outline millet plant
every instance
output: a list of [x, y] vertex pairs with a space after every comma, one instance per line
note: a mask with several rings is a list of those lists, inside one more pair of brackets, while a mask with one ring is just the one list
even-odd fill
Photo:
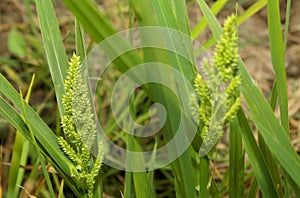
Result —
[[[196, 39], [207, 25], [210, 29], [213, 36], [202, 46], [207, 50], [216, 43], [212, 59], [204, 59], [202, 63], [203, 73], [199, 73], [193, 61], [189, 63], [173, 53], [149, 48], [138, 51], [131, 51], [112, 61], [119, 75], [144, 62], [152, 62], [173, 63], [169, 65], [177, 70], [193, 85], [195, 93], [188, 96], [190, 100], [189, 106], [195, 121], [199, 124], [190, 146], [173, 162], [161, 169], [139, 172], [121, 171], [105, 165], [104, 161], [106, 154], [102, 140], [97, 135], [97, 126], [95, 121], [98, 117], [107, 127], [106, 135], [130, 150], [154, 149], [167, 143], [177, 133], [172, 124], [177, 123], [180, 109], [170, 92], [153, 84], [140, 88], [136, 96], [131, 96], [132, 112], [140, 122], [146, 123], [150, 117], [146, 110], [154, 101], [163, 104], [168, 116], [160, 137], [145, 143], [140, 139], [134, 139], [118, 128], [110, 113], [101, 110], [98, 116], [93, 107], [90, 89], [86, 83], [87, 67], [83, 63], [91, 49], [86, 46], [86, 35], [94, 42], [98, 43], [119, 32], [91, 0], [66, 0], [62, 1], [75, 18], [75, 41], [76, 49], [68, 64], [68, 57], [51, 0], [35, 0], [35, 4], [41, 32], [44, 52], [56, 97], [58, 112], [57, 118], [58, 132], [54, 132], [28, 103], [34, 83], [33, 79], [24, 100], [22, 92], [15, 89], [3, 74], [0, 74], [0, 115], [17, 130], [12, 156], [13, 162], [10, 167], [8, 190], [3, 195], [7, 197], [19, 197], [23, 181], [38, 177], [34, 174], [41, 168], [45, 185], [38, 185], [36, 192], [26, 192], [34, 196], [39, 196], [39, 190], [47, 197], [65, 197], [69, 188], [76, 197], [103, 197], [107, 194], [112, 196], [129, 198], [134, 197], [142, 198], [151, 197], [220, 197], [229, 195], [231, 197], [256, 197], [259, 193], [266, 197], [300, 197], [300, 160], [289, 139], [289, 131], [288, 108], [284, 54], [286, 46], [290, 7], [290, 1], [288, 1], [285, 33], [282, 37], [278, 0], [259, 0], [247, 9], [244, 13], [229, 15], [222, 28], [215, 16], [225, 5], [228, 0], [217, 0], [210, 9], [205, 0], [195, 0], [204, 17], [191, 30], [185, 0], [129, 0], [129, 27], [157, 26], [170, 28]], [[268, 27], [272, 60], [276, 78], [269, 103], [265, 98], [238, 55], [238, 26], [265, 6], [268, 10]], [[20, 170], [20, 166], [24, 160], [21, 156], [29, 157], [29, 147], [33, 149], [37, 160], [28, 178]], [[229, 136], [229, 149], [226, 154], [227, 158], [223, 158], [216, 145], [223, 135], [226, 128]], [[193, 59], [203, 54], [203, 48], [193, 50], [189, 44], [179, 49], [183, 51], [193, 51]], [[215, 165], [222, 160], [230, 163], [225, 174], [220, 174]], [[117, 45], [110, 46], [108, 53], [117, 52], [121, 45], [131, 45], [125, 39]], [[273, 112], [276, 105], [280, 110], [280, 122]], [[105, 80], [101, 80], [100, 87], [108, 93], [110, 89], [105, 86]], [[171, 37], [174, 45], [182, 42], [179, 37]], [[255, 137], [252, 125], [258, 129], [258, 141]], [[105, 94], [96, 95], [101, 103]], [[90, 149], [98, 151], [96, 157], [90, 153]], [[157, 38], [149, 31], [149, 37], [145, 39]]]

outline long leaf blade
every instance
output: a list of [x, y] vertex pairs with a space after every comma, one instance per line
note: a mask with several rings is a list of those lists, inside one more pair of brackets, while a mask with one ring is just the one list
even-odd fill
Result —
[[[168, 1], [170, 0], [162, 1], [157, 0], [151, 2], [158, 20], [157, 23], [161, 26], [171, 28], [189, 35], [190, 33], [187, 14], [185, 5], [185, 1]], [[176, 194], [185, 197], [195, 197], [195, 186], [193, 178], [193, 168], [191, 163], [189, 151], [187, 150], [175, 161], [172, 164], [173, 171], [175, 172], [175, 184]], [[171, 139], [176, 133], [176, 129], [173, 124], [177, 118], [178, 113], [174, 113], [177, 107], [176, 104], [171, 102], [171, 95], [158, 87], [152, 91], [154, 98], [161, 102], [166, 108], [168, 115], [165, 131], [166, 138]], [[191, 82], [193, 81], [195, 73], [195, 67], [191, 63], [184, 60], [175, 53], [168, 53], [165, 58], [169, 58], [171, 65], [182, 73]], [[168, 44], [173, 47], [170, 48], [181, 51], [190, 52], [191, 47], [191, 43], [185, 43], [182, 47], [177, 44], [188, 40], [175, 36], [170, 32], [162, 36], [165, 41], [169, 41]], [[151, 61], [155, 61], [162, 62], [163, 59], [163, 55], [156, 51], [152, 51], [150, 56], [149, 56], [148, 56]], [[152, 35], [151, 41], [155, 40], [155, 35]], [[156, 59], [151, 55], [155, 54]], [[189, 60], [193, 60], [192, 55]], [[146, 24], [150, 26], [154, 24]], [[174, 150], [178, 150], [178, 148], [174, 148]], [[160, 77], [164, 79], [164, 76]]]
[[64, 93], [64, 86], [63, 86], [67, 68], [68, 63], [67, 61], [68, 59], [65, 50], [60, 32], [58, 23], [55, 15], [53, 6], [51, 0], [36, 0], [36, 4], [39, 22], [40, 24], [44, 47], [49, 69], [50, 69], [51, 74], [53, 82], [56, 91], [56, 96], [60, 113], [62, 116], [64, 113], [64, 111], [61, 100], [62, 96]]
[[259, 183], [262, 192], [264, 196], [269, 197], [278, 197], [277, 192], [270, 175], [266, 164], [263, 158], [263, 156], [257, 145], [250, 127], [246, 118], [243, 112], [239, 110], [238, 114], [238, 118], [239, 124], [241, 128], [241, 134], [244, 142], [245, 148], [247, 153], [258, 183]]
[[[61, 175], [66, 181], [66, 182], [70, 187], [77, 195], [81, 195], [81, 193], [74, 184], [74, 179], [76, 180], [78, 174], [76, 169], [73, 164], [64, 154], [59, 147], [57, 142], [57, 138], [51, 130], [46, 124], [35, 112], [29, 105], [25, 103], [24, 107], [26, 111], [29, 122], [32, 128], [32, 131], [43, 153], [52, 163], [54, 167]], [[17, 111], [10, 106], [1, 96], [0, 99], [0, 114], [14, 126], [18, 130], [33, 144], [32, 139], [29, 132], [27, 127]], [[21, 99], [16, 91], [12, 86], [5, 78], [1, 73], [0, 76], [0, 90], [14, 105], [17, 109], [22, 109], [22, 103]]]
[[240, 133], [237, 119], [235, 119], [230, 123], [229, 142], [229, 161], [230, 165], [229, 166], [229, 183], [230, 191], [229, 189], [230, 197], [244, 197], [244, 151], [242, 143], [241, 135]]
[[281, 122], [287, 134], [289, 134], [289, 129], [288, 106], [287, 88], [286, 79], [286, 74], [284, 62], [284, 50], [282, 36], [282, 31], [281, 27], [280, 18], [279, 4], [278, 0], [268, 0], [267, 9], [268, 7], [268, 25], [270, 41], [270, 45], [271, 55], [273, 66], [278, 84], [278, 98], [280, 109]]

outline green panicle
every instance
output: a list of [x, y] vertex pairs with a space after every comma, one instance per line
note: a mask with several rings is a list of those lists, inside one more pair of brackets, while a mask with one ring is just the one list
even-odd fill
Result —
[[198, 122], [200, 118], [199, 108], [198, 97], [194, 94], [193, 93], [190, 97], [190, 106], [192, 113], [194, 119]]
[[79, 71], [79, 75], [76, 79], [73, 98], [73, 110], [76, 117], [74, 117], [76, 124], [78, 133], [88, 149], [92, 149], [91, 148], [94, 142], [96, 134], [96, 125], [94, 119], [93, 121], [94, 116], [92, 112], [92, 109], [90, 105], [86, 105], [90, 103], [88, 96], [88, 89], [86, 84], [83, 80], [83, 75], [82, 71]]
[[238, 45], [237, 28], [237, 24], [236, 15], [232, 14], [232, 15], [228, 17], [226, 21], [224, 22], [223, 33], [218, 43], [217, 43], [213, 58], [213, 61], [222, 77], [223, 81], [224, 82], [225, 82], [230, 79], [234, 76], [236, 76], [238, 71], [238, 67], [237, 64], [239, 55], [238, 54]]
[[206, 81], [200, 74], [197, 74], [194, 80], [195, 94], [191, 95], [190, 100], [190, 104], [193, 115], [199, 120], [199, 124], [198, 128], [201, 138], [202, 136], [204, 147], [200, 149], [210, 149], [222, 137], [224, 124], [225, 124], [234, 118], [241, 104], [241, 100], [239, 94], [239, 86], [241, 83], [241, 78], [239, 74], [237, 64], [239, 56], [238, 53], [237, 21], [235, 15], [230, 15], [224, 24], [223, 33], [219, 41], [216, 46], [212, 61], [210, 62], [205, 58], [202, 65]]
[[241, 78], [238, 74], [238, 76], [234, 76], [231, 80], [229, 85], [227, 86], [225, 92], [227, 93], [225, 94], [231, 95], [235, 95], [236, 93], [236, 89], [237, 91], [239, 87], [241, 82]]
[[74, 162], [76, 163], [74, 164], [82, 164], [82, 159], [81, 161], [80, 156], [78, 156], [76, 151], [70, 146], [68, 142], [63, 139], [63, 137], [59, 137], [59, 141], [58, 139], [59, 144], [63, 150], [64, 152], [69, 158], [70, 159]]
[[66, 78], [64, 83], [65, 93], [62, 98], [62, 101], [65, 112], [61, 119], [61, 124], [64, 131], [65, 139], [62, 137], [58, 137], [58, 141], [61, 148], [68, 157], [74, 162], [79, 174], [79, 182], [78, 187], [84, 191], [88, 197], [93, 197], [95, 178], [99, 173], [103, 160], [104, 155], [102, 143], [100, 142], [98, 146], [99, 149], [97, 158], [94, 160], [89, 150], [94, 146], [96, 138], [96, 126], [93, 113], [92, 112], [91, 104], [88, 97], [88, 88], [83, 79], [84, 76], [80, 66], [80, 58], [74, 54], [73, 55], [69, 63], [69, 67]]
[[227, 113], [226, 112], [225, 119], [227, 121], [231, 121], [234, 117], [235, 119], [236, 113], [240, 108], [241, 104], [241, 100], [240, 97], [238, 97], [231, 106]]

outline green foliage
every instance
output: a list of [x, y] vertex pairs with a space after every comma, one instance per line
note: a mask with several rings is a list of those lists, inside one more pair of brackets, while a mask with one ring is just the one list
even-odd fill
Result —
[[19, 33], [16, 29], [12, 29], [9, 33], [8, 41], [8, 45], [9, 51], [13, 54], [22, 58], [24, 58], [26, 54], [26, 44], [24, 39], [21, 33]]
[[83, 75], [80, 68], [81, 65], [79, 57], [73, 54], [69, 66], [64, 84], [65, 92], [62, 99], [62, 103], [65, 110], [65, 114], [62, 117], [61, 121], [66, 139], [62, 137], [58, 137], [59, 144], [64, 152], [74, 163], [79, 175], [79, 182], [78, 186], [87, 193], [88, 197], [93, 197], [95, 178], [99, 173], [104, 156], [102, 144], [103, 143], [99, 142], [98, 149], [98, 153], [97, 157], [93, 163], [90, 151], [94, 143], [96, 135], [96, 125], [93, 119], [93, 115], [91, 112], [91, 105], [87, 95], [88, 91], [87, 87], [83, 82]]
[[[24, 161], [28, 157], [34, 158], [40, 154], [29, 152], [28, 156], [21, 156], [28, 151], [20, 142], [20, 137], [24, 137], [42, 153], [58, 174], [48, 174], [43, 162], [43, 175], [47, 181], [47, 185], [40, 184], [33, 196], [49, 197], [49, 191], [53, 195], [49, 175], [53, 181], [54, 192], [63, 197], [64, 181], [77, 197], [103, 197], [102, 182], [106, 193], [112, 196], [119, 196], [121, 190], [126, 188], [124, 197], [133, 197], [179, 197], [221, 197], [225, 196], [236, 197], [256, 197], [259, 190], [266, 197], [292, 197], [291, 188], [296, 198], [300, 195], [300, 160], [289, 139], [289, 127], [285, 69], [284, 62], [284, 49], [287, 42], [290, 0], [287, 5], [284, 45], [282, 45], [281, 23], [278, 0], [260, 0], [250, 6], [239, 16], [232, 15], [225, 23], [223, 30], [215, 16], [226, 4], [227, 0], [217, 0], [210, 9], [204, 0], [197, 0], [204, 17], [198, 23], [193, 30], [190, 30], [187, 8], [196, 1], [172, 0], [154, 0], [148, 1], [130, 0], [130, 26], [162, 26], [175, 29], [197, 38], [207, 24], [214, 35], [203, 46], [207, 48], [218, 42], [211, 63], [207, 60], [203, 61], [204, 75], [195, 74], [195, 67], [175, 54], [148, 49], [142, 49], [139, 54], [135, 51], [125, 54], [113, 62], [121, 73], [145, 61], [164, 62], [169, 63], [195, 85], [196, 95], [191, 96], [191, 109], [195, 118], [200, 121], [199, 132], [193, 140], [193, 147], [188, 148], [186, 152], [170, 165], [154, 171], [139, 173], [125, 172], [125, 182], [122, 181], [123, 172], [107, 167], [101, 167], [103, 152], [101, 141], [96, 148], [95, 126], [93, 111], [90, 105], [85, 79], [85, 68], [81, 68], [79, 56], [73, 56], [67, 73], [67, 57], [65, 47], [69, 47], [62, 39], [60, 29], [51, 0], [35, 0], [43, 42], [43, 48], [39, 46], [38, 39], [32, 36], [23, 36], [23, 31], [10, 30], [8, 44], [10, 52], [21, 59], [16, 60], [0, 57], [4, 74], [0, 74], [0, 115], [19, 131], [14, 143], [13, 162], [10, 168], [8, 193], [3, 196], [18, 197], [18, 192], [14, 191], [16, 184], [24, 184], [24, 190], [27, 181], [37, 180], [39, 162], [35, 164], [28, 178], [26, 172], [20, 170], [18, 161]], [[244, 64], [238, 56], [237, 37], [237, 26], [245, 21], [267, 4], [271, 56], [277, 81], [272, 92], [271, 106], [267, 101], [249, 74]], [[76, 42], [77, 52], [83, 60], [86, 54], [83, 31], [87, 32], [95, 42], [101, 42], [118, 31], [104, 12], [99, 11], [91, 0], [62, 0], [76, 18]], [[47, 125], [38, 114], [45, 104], [52, 111], [52, 115], [57, 115], [54, 99], [49, 95], [53, 101], [43, 101], [36, 112], [23, 99], [6, 78], [12, 81], [24, 91], [27, 87], [23, 77], [30, 79], [28, 74], [32, 72], [40, 73], [36, 66], [44, 65], [44, 58], [40, 53], [44, 50], [49, 68], [44, 67], [42, 80], [37, 78], [37, 85], [45, 84], [49, 88], [53, 88], [49, 78], [43, 78], [51, 74], [65, 138], [56, 136], [50, 128], [56, 124]], [[169, 140], [175, 135], [176, 129], [172, 127], [172, 122], [176, 122], [176, 115], [179, 111], [177, 104], [172, 102], [174, 98], [162, 89], [150, 86], [140, 92], [143, 97], [132, 98], [132, 103], [142, 105], [144, 110], [136, 109], [137, 120], [148, 113], [144, 104], [144, 98], [149, 102], [162, 102], [169, 114], [163, 137]], [[115, 140], [125, 141], [126, 149], [141, 151], [145, 148], [153, 148], [154, 142], [149, 142], [143, 145], [138, 141], [121, 133], [111, 115], [105, 110], [108, 101], [106, 93], [111, 91], [109, 87], [102, 87], [103, 95], [97, 95], [105, 114], [101, 114], [101, 121], [109, 128], [105, 132]], [[230, 123], [229, 151], [220, 151], [216, 156], [208, 155], [200, 159], [198, 153], [203, 138], [205, 144], [213, 144], [222, 137], [224, 124]], [[227, 162], [230, 155], [228, 171], [225, 173], [212, 171], [212, 163]], [[120, 38], [116, 45], [112, 45], [109, 53], [117, 53], [120, 46], [130, 46], [126, 39]], [[240, 87], [248, 107], [245, 115], [241, 107]], [[280, 109], [281, 123], [273, 112], [277, 101], [277, 95]], [[35, 41], [33, 49], [40, 52], [36, 55], [27, 57], [32, 48], [29, 41]], [[183, 41], [173, 36], [169, 44], [175, 46]], [[179, 49], [183, 51], [192, 51], [191, 45], [184, 43]], [[59, 117], [52, 116], [51, 120], [57, 120], [56, 134], [60, 134]], [[257, 141], [252, 130], [253, 125], [259, 129]], [[39, 36], [34, 22], [29, 25], [34, 31], [34, 36]], [[23, 64], [35, 57], [38, 63], [32, 67], [31, 63]], [[90, 153], [91, 149], [98, 150], [98, 156], [94, 159]], [[17, 65], [22, 65], [25, 72], [19, 75]], [[150, 31], [145, 39], [158, 38]], [[25, 0], [26, 11], [30, 8], [31, 0]], [[99, 176], [99, 168], [106, 168], [103, 175]], [[208, 130], [215, 131], [214, 136], [209, 137]], [[122, 12], [127, 9], [122, 5], [119, 10]], [[244, 164], [244, 151], [248, 157]], [[167, 141], [160, 142], [156, 140], [159, 146]], [[196, 55], [204, 51], [196, 50]], [[40, 87], [33, 86], [34, 90]]]

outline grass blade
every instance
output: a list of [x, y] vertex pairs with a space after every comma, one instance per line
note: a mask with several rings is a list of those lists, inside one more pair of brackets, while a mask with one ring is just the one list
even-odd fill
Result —
[[79, 58], [82, 60], [84, 60], [86, 56], [86, 50], [84, 42], [84, 33], [83, 28], [79, 21], [76, 18], [75, 21], [75, 35], [76, 51], [77, 55], [81, 57]]
[[279, 4], [278, 0], [268, 0], [267, 9], [268, 7], [268, 24], [270, 43], [271, 56], [274, 70], [276, 75], [278, 91], [278, 100], [280, 108], [281, 123], [287, 134], [289, 134], [289, 129], [288, 106], [287, 88], [286, 79], [286, 74], [284, 62], [284, 50], [282, 38], [282, 30], [281, 28]]
[[[283, 197], [283, 191], [281, 178], [279, 168], [277, 163], [273, 155], [270, 150], [269, 150], [262, 137], [259, 132], [258, 136], [258, 140], [259, 146], [261, 150], [263, 156], [267, 165], [274, 184], [277, 190], [279, 197]], [[276, 105], [278, 92], [277, 86], [277, 82], [275, 82], [273, 87], [270, 101], [270, 105], [273, 111], [274, 111]]]
[[24, 164], [20, 161], [22, 161], [22, 156], [24, 151], [25, 154], [27, 149], [27, 153], [28, 153], [28, 145], [27, 148], [23, 151], [23, 147], [24, 149], [26, 142], [26, 140], [17, 130], [15, 140], [14, 139], [14, 144], [13, 148], [14, 148], [11, 159], [11, 165], [9, 170], [8, 187], [7, 196], [10, 197], [17, 197], [17, 196], [19, 192], [19, 188], [16, 188], [17, 185], [22, 185], [18, 182], [21, 180], [21, 182], [24, 174], [24, 170], [20, 169], [20, 164]]
[[[207, 25], [207, 22], [205, 18], [202, 18], [195, 26], [192, 31], [191, 34], [193, 38], [197, 38], [199, 35], [204, 29]], [[217, 1], [212, 5], [211, 10], [214, 15], [217, 15], [226, 4], [229, 1], [227, 0], [219, 0]]]
[[[162, 1], [156, 0], [151, 2], [158, 20], [157, 25], [174, 29], [189, 35], [190, 33], [186, 9], [185, 1]], [[191, 162], [191, 158], [188, 149], [176, 160], [172, 164], [172, 168], [175, 174], [175, 188], [176, 194], [185, 197], [195, 197], [195, 186], [193, 178], [193, 170]], [[168, 114], [166, 126], [164, 130], [165, 132], [166, 139], [169, 140], [177, 133], [173, 123], [178, 119], [176, 118], [180, 111], [173, 109], [178, 108], [178, 105], [173, 103], [170, 94], [163, 89], [150, 87], [154, 90], [151, 90], [153, 98], [160, 102], [164, 105]], [[165, 56], [161, 53], [156, 51], [152, 51], [151, 54], [156, 54], [153, 56], [149, 54], [146, 61], [153, 61], [162, 62], [167, 59], [175, 69], [179, 70], [191, 83], [193, 81], [195, 73], [195, 67], [189, 62], [183, 59], [178, 54], [172, 53], [167, 53]], [[191, 43], [186, 43], [178, 48], [178, 43], [186, 42], [186, 39], [182, 39], [179, 35], [173, 35], [170, 31], [168, 35], [162, 35], [161, 39], [173, 47], [171, 48], [188, 54], [192, 48]], [[144, 18], [151, 18], [151, 12], [148, 16], [144, 16]], [[153, 35], [149, 38], [156, 38], [157, 36]], [[192, 55], [189, 60], [193, 60]], [[177, 151], [178, 147], [173, 149]], [[146, 24], [150, 26], [154, 24]], [[164, 79], [164, 76], [160, 77]]]
[[[131, 190], [129, 189], [131, 186], [132, 179], [133, 177], [133, 182], [135, 189], [135, 193], [137, 198], [148, 198], [155, 197], [152, 191], [154, 189], [153, 184], [152, 178], [149, 178], [149, 176], [152, 171], [150, 172], [147, 171], [143, 172], [126, 172], [126, 179], [130, 180], [126, 181], [125, 196], [130, 197], [131, 197]], [[133, 136], [127, 134], [126, 139], [126, 149], [129, 151], [143, 152], [143, 150], [139, 142], [135, 140]], [[130, 110], [131, 115], [133, 115], [133, 119], [136, 119], [136, 113], [137, 115], [135, 103], [136, 98], [133, 94], [130, 98], [131, 101]], [[127, 166], [130, 167], [132, 163], [136, 163], [136, 159], [132, 157], [132, 156], [129, 152], [127, 153], [128, 157], [127, 162]], [[128, 125], [128, 129], [131, 131], [134, 131], [134, 124], [132, 123], [128, 123], [124, 122], [124, 125]], [[139, 164], [140, 163], [144, 164], [144, 160], [142, 156], [141, 157]], [[133, 87], [132, 87], [128, 89], [133, 89]]]
[[61, 100], [62, 96], [64, 93], [64, 79], [65, 79], [68, 62], [68, 60], [63, 43], [59, 27], [51, 0], [36, 0], [37, 12], [42, 34], [43, 42], [49, 69], [51, 73], [53, 83], [55, 88], [56, 98], [57, 98], [60, 115], [64, 115], [64, 112]]
[[244, 151], [240, 132], [237, 119], [233, 119], [235, 120], [230, 123], [229, 144], [229, 188], [230, 186], [229, 192], [229, 196], [232, 197], [244, 197]]
[[[87, 0], [76, 1], [70, 0], [62, 0], [68, 8], [73, 13], [90, 36], [96, 43], [103, 41], [107, 37], [111, 36], [117, 32], [112, 26], [105, 18], [102, 14], [91, 1]], [[125, 55], [118, 57], [114, 62], [120, 71], [125, 72], [130, 68], [141, 63], [140, 57], [134, 52], [130, 52]], [[107, 46], [107, 50], [106, 52], [108, 56], [111, 54], [118, 54], [120, 46], [125, 48], [129, 46], [128, 42], [121, 38], [122, 37], [117, 37], [118, 41], [116, 41], [115, 45]], [[94, 25], [96, 21], [97, 25]]]
[[[240, 25], [249, 18], [264, 7], [267, 3], [267, 0], [259, 0], [249, 8], [246, 10], [245, 11], [245, 12], [238, 16], [238, 25]], [[196, 50], [195, 55], [197, 56], [203, 52], [203, 49], [207, 49], [211, 48], [216, 42], [216, 41], [215, 37], [211, 37], [210, 39], [203, 44], [203, 48], [202, 47]], [[201, 6], [205, 6], [202, 4], [203, 3], [199, 1], [201, 4]], [[198, 4], [200, 5], [199, 3]]]
[[248, 72], [246, 71], [245, 67], [240, 60], [240, 68], [243, 74], [243, 78], [244, 82], [242, 86], [242, 93], [243, 93], [251, 111], [251, 117], [254, 122], [258, 127], [259, 131], [268, 147], [278, 161], [281, 166], [287, 173], [297, 184], [297, 186], [300, 186], [300, 175], [296, 173], [300, 171], [300, 162], [299, 158], [285, 133], [285, 130], [281, 127], [267, 102], [258, 89], [258, 87], [254, 85], [252, 80], [247, 79]]
[[256, 198], [257, 196], [258, 188], [258, 184], [256, 178], [254, 177], [251, 184], [248, 195], [249, 198]]
[[[133, 174], [133, 181], [135, 189], [136, 197], [139, 198], [150, 198], [154, 197], [151, 190], [153, 189], [152, 181], [150, 181], [148, 177], [150, 173], [148, 172], [136, 172], [131, 174]], [[133, 147], [132, 147], [134, 151], [142, 151], [142, 149], [139, 144], [139, 143], [132, 139]], [[128, 158], [131, 162], [132, 163], [136, 163], [135, 159], [131, 158], [133, 159]], [[144, 163], [142, 158], [141, 158], [139, 163]], [[131, 138], [133, 137], [128, 137]]]
[[[20, 164], [25, 165], [26, 163], [29, 151], [29, 142], [23, 136], [19, 131], [16, 131], [16, 134], [14, 142], [12, 158], [11, 159], [12, 162], [10, 167], [9, 174], [8, 190], [7, 195], [9, 197], [17, 197], [17, 196], [19, 192], [19, 188], [16, 188], [17, 185], [21, 185], [21, 183], [23, 179], [24, 173], [24, 169], [20, 169]], [[26, 95], [25, 102], [28, 103], [30, 97], [33, 84], [35, 77], [35, 75], [33, 75], [32, 79], [30, 84]]]
[[[53, 133], [49, 128], [42, 120], [34, 111], [29, 105], [25, 104], [26, 111], [31, 123], [33, 128], [34, 134], [39, 142], [43, 144], [43, 148], [47, 148], [49, 153], [51, 153], [50, 157], [57, 160], [58, 161], [63, 163], [66, 162], [70, 162], [67, 157], [64, 156], [58, 145], [56, 136]], [[22, 101], [19, 97], [19, 95], [4, 77], [1, 73], [0, 75], [0, 89], [3, 94], [19, 109], [22, 109]], [[60, 167], [65, 168], [68, 168], [64, 170], [70, 175], [74, 174], [72, 172], [77, 169], [72, 170], [72, 165], [70, 168], [66, 166], [71, 164], [68, 164], [68, 163]], [[29, 134], [24, 133], [24, 132], [29, 132], [22, 127], [23, 135], [28, 139], [30, 139]], [[14, 124], [15, 128], [17, 126], [15, 122]], [[12, 117], [10, 120], [13, 119]], [[18, 124], [20, 124], [19, 121]]]
[[[98, 43], [117, 32], [112, 26], [105, 18], [92, 2], [87, 0], [76, 1], [68, 0], [63, 0], [63, 1], [70, 11], [74, 12], [73, 13], [81, 23], [90, 36], [94, 41]], [[94, 25], [96, 21], [97, 25]]]
[[249, 160], [253, 168], [253, 173], [254, 171], [257, 181], [261, 188], [262, 194], [263, 192], [264, 197], [278, 197], [278, 195], [275, 187], [273, 184], [273, 182], [268, 170], [268, 168], [259, 149], [257, 145], [250, 127], [246, 118], [243, 112], [240, 110], [238, 113], [238, 118], [239, 124], [241, 128], [241, 133], [245, 148], [249, 158]]
[[291, 0], [287, 0], [286, 13], [286, 21], [285, 25], [284, 38], [283, 44], [284, 50], [284, 52], [286, 52], [286, 48], [288, 39], [289, 27], [290, 20], [291, 4]]
[[209, 26], [212, 31], [213, 36], [217, 41], [219, 37], [220, 37], [222, 33], [222, 29], [218, 21], [207, 5], [204, 0], [197, 0], [197, 2], [203, 14], [205, 19], [210, 22], [209, 25]]
[[260, 10], [267, 4], [267, 0], [260, 0], [258, 1], [254, 4], [238, 17], [238, 25], [242, 24], [245, 21]]
[[25, 102], [23, 99], [22, 93], [20, 89], [20, 99], [22, 102], [22, 111], [21, 109], [22, 116], [27, 127], [30, 133], [33, 144], [38, 155], [38, 158], [40, 162], [42, 167], [42, 171], [46, 180], [46, 181], [51, 198], [55, 198], [55, 196], [52, 184], [50, 180], [50, 178], [49, 174], [47, 170], [45, 161], [42, 155], [41, 154], [40, 148], [33, 134], [31, 125], [30, 124], [28, 119], [26, 110], [25, 109]]
[[[187, 18], [181, 16], [187, 16], [185, 8], [185, 4], [184, 1], [176, 1], [175, 3], [170, 1], [152, 1], [151, 3], [148, 1], [130, 1], [139, 19], [139, 24], [145, 26], [158, 24], [165, 27], [176, 29], [182, 32], [189, 33]], [[171, 165], [175, 174], [176, 182], [175, 181], [176, 194], [186, 197], [195, 197], [195, 191], [192, 170], [189, 153], [186, 151]], [[166, 90], [156, 86], [152, 86], [149, 88], [150, 94], [154, 101], [161, 103], [165, 107], [168, 114], [164, 129], [165, 133], [164, 134], [166, 139], [169, 140], [173, 137], [176, 130], [173, 123], [178, 123], [177, 120], [176, 115], [180, 114], [178, 108], [178, 104], [174, 103], [174, 100]], [[194, 79], [194, 67], [189, 63], [184, 62], [177, 56], [172, 53], [163, 52], [156, 49], [143, 49], [145, 59], [143, 60], [146, 62], [163, 62], [168, 64], [172, 61], [172, 65], [186, 76], [191, 81]], [[173, 38], [171, 34], [165, 35], [158, 35], [148, 31], [147, 34], [141, 37], [145, 43], [153, 43], [155, 38], [155, 42], [160, 39], [166, 43], [171, 43], [172, 47], [177, 50], [174, 43], [179, 43], [182, 41], [177, 38]], [[152, 18], [153, 12], [147, 11], [148, 7], [153, 7], [158, 17], [158, 21], [153, 20]], [[179, 148], [173, 148], [169, 150], [177, 151]], [[167, 15], [162, 15], [162, 12], [170, 13]], [[166, 42], [165, 39], [167, 39], [171, 42]], [[155, 74], [159, 76], [164, 74]], [[164, 76], [160, 76], [160, 78], [164, 78]], [[180, 17], [175, 15], [180, 14]]]
[[[78, 174], [76, 169], [73, 164], [64, 154], [59, 147], [57, 142], [57, 138], [47, 125], [43, 121], [34, 111], [28, 104], [24, 103], [26, 113], [30, 124], [32, 128], [32, 131], [43, 154], [49, 159], [56, 170], [66, 181], [66, 182], [73, 191], [73, 192], [79, 196], [83, 195], [80, 192], [73, 183], [76, 179]], [[0, 114], [8, 121], [18, 130], [33, 144], [32, 139], [29, 132], [27, 127], [24, 123], [18, 112], [14, 109], [0, 96]], [[22, 101], [19, 96], [19, 95], [1, 73], [0, 75], [0, 89], [3, 94], [13, 103], [16, 108], [22, 109]]]
[[209, 172], [210, 174], [209, 165], [209, 160], [207, 156], [200, 158], [200, 189], [200, 197], [208, 197], [208, 193], [207, 189], [209, 180]]

